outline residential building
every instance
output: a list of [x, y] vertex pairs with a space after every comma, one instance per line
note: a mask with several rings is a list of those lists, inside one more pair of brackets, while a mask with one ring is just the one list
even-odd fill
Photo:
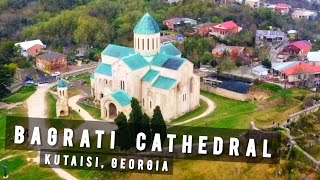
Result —
[[281, 31], [263, 30], [257, 30], [256, 33], [255, 43], [256, 47], [273, 46], [271, 45], [277, 44], [286, 39], [286, 35], [285, 33]]
[[90, 50], [90, 46], [86, 45], [87, 46], [82, 46], [76, 49], [76, 56], [78, 57], [82, 57], [86, 56], [89, 52]]
[[46, 48], [46, 46], [41, 42], [42, 41], [38, 39], [36, 40], [27, 41], [16, 43], [15, 46], [17, 46], [21, 48], [20, 51], [22, 56], [26, 57], [30, 56], [34, 57], [39, 54], [42, 50]]
[[308, 63], [316, 66], [320, 66], [320, 50], [318, 51], [309, 52], [307, 55], [307, 59]]
[[245, 5], [246, 5], [255, 10], [259, 8], [260, 6], [260, 0], [245, 0]]
[[291, 15], [293, 19], [303, 19], [301, 18], [308, 19], [315, 19], [317, 16], [317, 12], [315, 11], [303, 9], [297, 9], [293, 11], [292, 15]]
[[207, 36], [208, 35], [211, 30], [212, 32], [212, 30], [215, 25], [215, 24], [209, 22], [205, 22], [207, 23], [198, 24], [192, 27], [194, 31], [197, 35], [203, 36]]
[[282, 3], [279, 3], [275, 5], [274, 10], [275, 11], [283, 15], [288, 15], [291, 7], [290, 5]]
[[178, 37], [175, 35], [163, 35], [160, 37], [161, 45], [169, 43], [177, 42], [178, 41]]
[[320, 70], [320, 66], [316, 66], [302, 62], [298, 62], [291, 66], [285, 68], [281, 70], [282, 76], [282, 78], [286, 80], [289, 83], [294, 84], [298, 82], [305, 81], [310, 80], [308, 81], [313, 81], [310, 83], [314, 85], [317, 84], [319, 80]]
[[186, 59], [181, 57], [181, 52], [171, 43], [163, 45], [160, 44], [160, 28], [154, 19], [147, 13], [139, 21], [134, 29], [134, 48], [110, 44], [101, 52], [102, 61], [95, 70], [91, 77], [91, 91], [96, 103], [101, 105], [101, 118], [114, 119], [121, 111], [128, 117], [131, 111], [130, 103], [133, 96], [139, 101], [143, 111], [151, 117], [156, 106], [159, 106], [165, 120], [176, 118], [193, 109], [199, 107], [200, 93], [200, 78], [193, 71], [193, 64]]
[[61, 53], [55, 52], [47, 52], [49, 53], [42, 54], [36, 57], [36, 66], [38, 69], [50, 74], [56, 71], [63, 71], [67, 70], [67, 56]]
[[222, 57], [224, 53], [226, 53], [232, 58], [236, 58], [242, 55], [243, 55], [244, 49], [244, 47], [234, 46], [227, 46], [224, 44], [220, 44], [216, 46], [212, 51], [213, 56], [217, 58], [218, 58]]
[[242, 29], [242, 28], [237, 25], [237, 24], [232, 21], [228, 21], [216, 25], [212, 27], [212, 30], [209, 34], [217, 37], [222, 39], [226, 37], [238, 34]]
[[269, 69], [266, 68], [262, 65], [258, 65], [260, 66], [257, 66], [253, 68], [252, 69], [252, 73], [257, 76], [264, 76], [268, 75]]
[[179, 18], [178, 17], [169, 19], [163, 21], [163, 24], [167, 26], [169, 30], [173, 30], [180, 27], [187, 26], [185, 25], [193, 26], [197, 24], [197, 21], [189, 18]]
[[286, 52], [290, 53], [292, 55], [297, 55], [299, 57], [303, 58], [307, 56], [307, 55], [310, 51], [312, 47], [312, 44], [309, 42], [305, 40], [300, 40], [302, 41], [295, 41], [290, 43], [285, 47], [284, 47], [283, 51]]

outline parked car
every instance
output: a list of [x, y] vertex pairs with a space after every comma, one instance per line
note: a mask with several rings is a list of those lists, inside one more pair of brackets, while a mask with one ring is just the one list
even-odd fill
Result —
[[207, 72], [210, 71], [206, 68], [200, 68], [199, 70], [203, 72]]
[[62, 73], [59, 72], [55, 72], [50, 75], [52, 76], [58, 76]]

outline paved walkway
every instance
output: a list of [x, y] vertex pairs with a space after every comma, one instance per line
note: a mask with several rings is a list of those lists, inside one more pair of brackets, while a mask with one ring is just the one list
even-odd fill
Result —
[[70, 97], [68, 101], [69, 106], [81, 116], [84, 120], [89, 121], [100, 121], [94, 118], [84, 109], [77, 104], [78, 100], [82, 98], [84, 96], [80, 95], [75, 95], [77, 96]]
[[208, 107], [206, 111], [199, 115], [190, 119], [186, 120], [182, 122], [176, 123], [170, 126], [172, 126], [182, 125], [193, 121], [194, 121], [209, 115], [211, 113], [215, 110], [216, 106], [214, 102], [208, 98], [202, 95], [200, 95], [200, 98], [205, 101], [208, 105]]
[[[28, 112], [28, 117], [45, 118], [47, 117], [46, 112], [46, 102], [45, 98], [46, 92], [48, 92], [51, 87], [55, 85], [55, 83], [51, 83], [53, 84], [42, 85], [38, 87], [36, 92], [27, 99], [26, 104], [27, 102]], [[62, 169], [56, 168], [51, 169], [57, 174], [60, 178], [70, 180], [77, 180], [77, 178], [76, 178], [64, 170]], [[40, 153], [38, 153], [38, 155], [34, 160], [34, 162], [39, 162], [40, 157]], [[37, 126], [42, 127], [40, 126], [44, 127], [47, 125], [43, 124], [40, 124], [42, 125], [37, 124]]]

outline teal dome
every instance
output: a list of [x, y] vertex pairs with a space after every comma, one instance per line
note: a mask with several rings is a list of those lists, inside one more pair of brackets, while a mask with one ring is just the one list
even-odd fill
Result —
[[155, 21], [147, 12], [138, 22], [133, 31], [134, 33], [139, 34], [155, 34], [160, 32], [160, 29], [156, 21]]
[[65, 79], [60, 79], [57, 86], [59, 88], [66, 88], [68, 85], [67, 81], [63, 80]]

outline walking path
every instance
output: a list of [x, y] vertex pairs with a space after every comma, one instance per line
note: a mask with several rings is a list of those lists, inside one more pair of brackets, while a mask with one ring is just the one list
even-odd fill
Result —
[[[48, 92], [51, 87], [55, 85], [55, 83], [50, 84], [41, 86], [38, 87], [36, 92], [28, 98], [26, 102], [27, 102], [28, 112], [28, 117], [45, 118], [47, 117], [46, 112], [46, 102], [45, 98], [46, 92]], [[76, 178], [64, 170], [59, 168], [52, 168], [52, 169], [57, 175], [63, 179], [72, 180], [77, 180], [77, 178]], [[34, 162], [39, 162], [40, 156], [40, 152], [39, 152], [37, 157], [34, 160]], [[37, 126], [46, 126], [45, 124], [41, 124], [41, 125], [38, 124]]]
[[69, 98], [68, 102], [69, 106], [81, 116], [84, 120], [89, 121], [100, 121], [94, 118], [84, 109], [77, 104], [78, 100], [82, 98], [84, 96], [80, 95], [75, 95], [77, 96], [73, 96]]
[[190, 119], [186, 120], [185, 121], [173, 124], [172, 126], [175, 126], [184, 124], [188, 123], [192, 121], [194, 121], [209, 115], [211, 113], [215, 110], [216, 106], [214, 102], [208, 98], [202, 95], [200, 95], [200, 98], [205, 101], [208, 105], [208, 107], [206, 111], [199, 115]]

